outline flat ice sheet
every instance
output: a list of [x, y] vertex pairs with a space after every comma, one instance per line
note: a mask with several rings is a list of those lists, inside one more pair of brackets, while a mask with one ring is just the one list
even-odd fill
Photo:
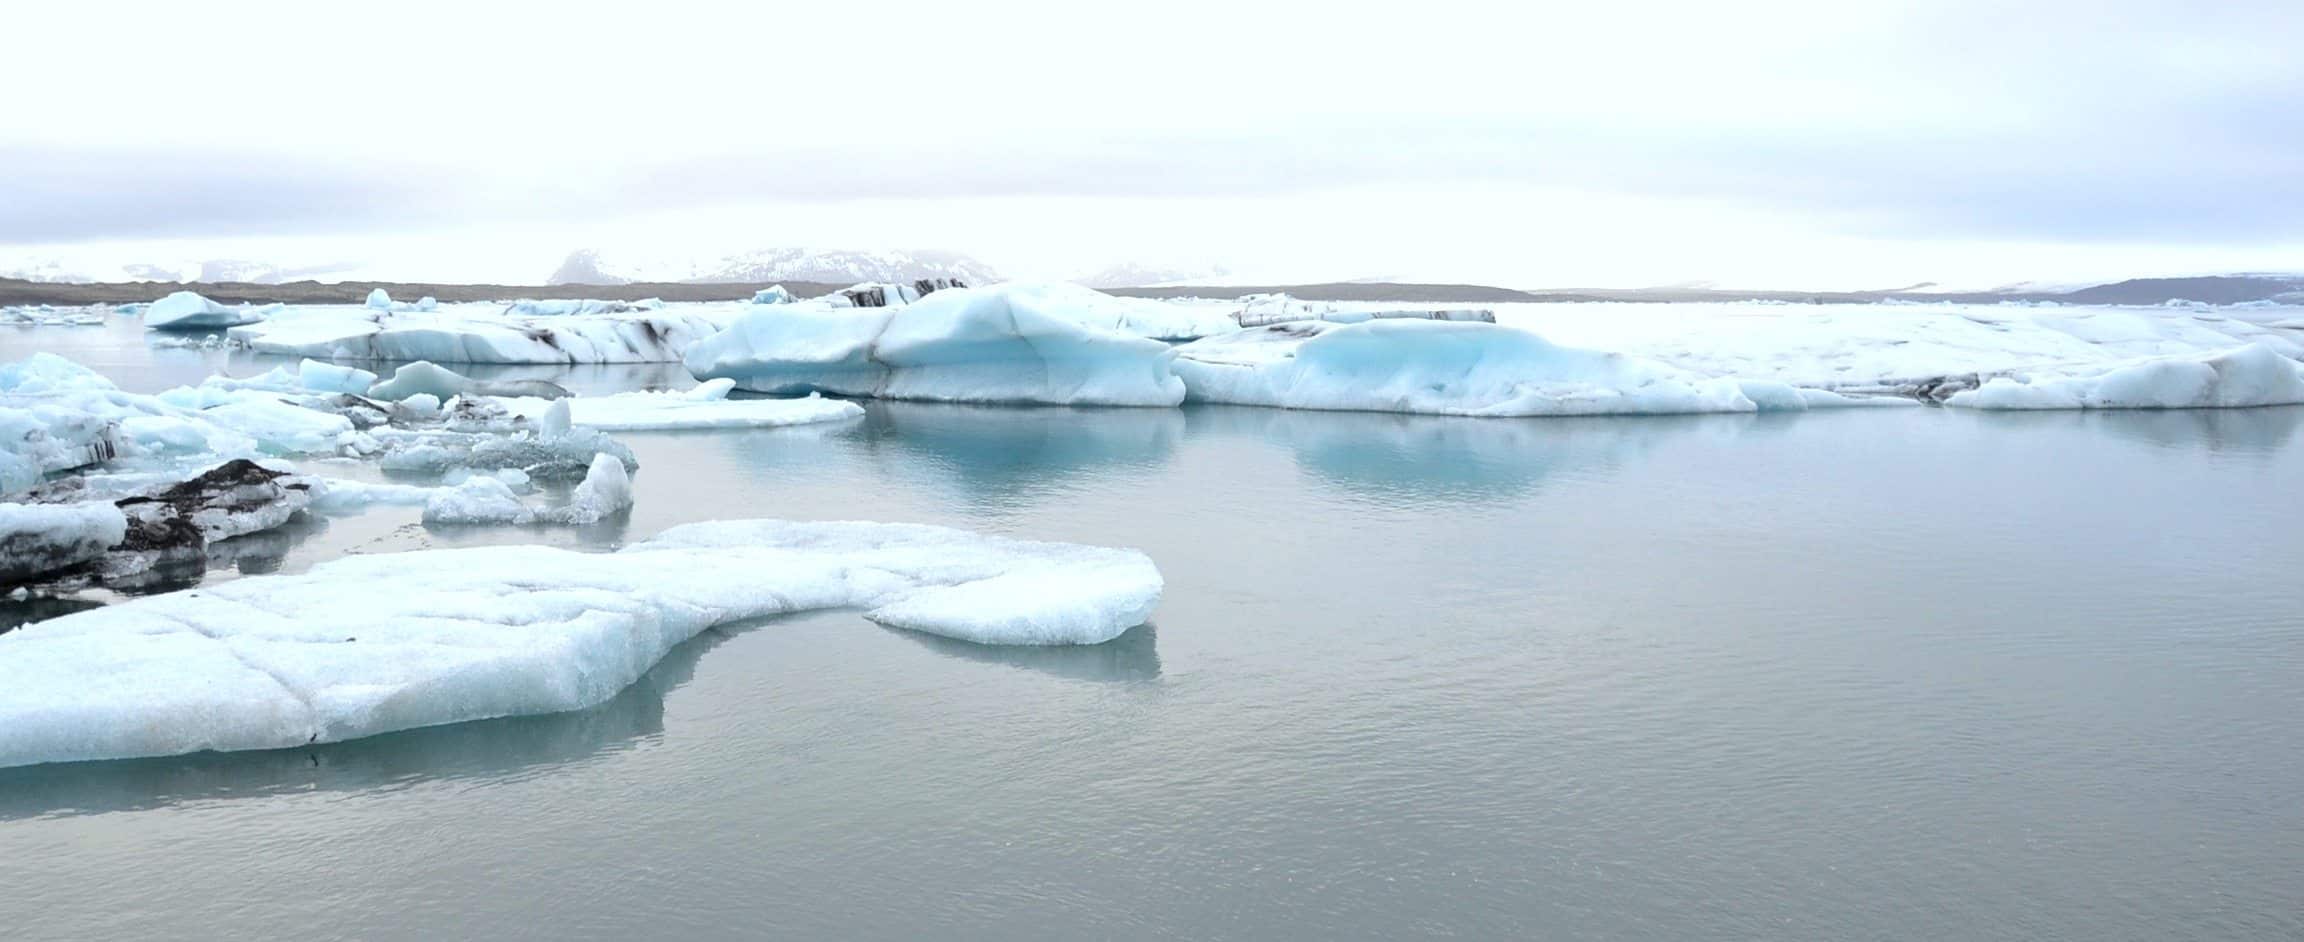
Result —
[[294, 576], [265, 576], [146, 598], [50, 620], [0, 636], [0, 766], [222, 750], [281, 748], [482, 718], [575, 710], [601, 703], [632, 682], [675, 646], [714, 624], [817, 609], [852, 607], [887, 625], [988, 644], [1094, 644], [1147, 620], [1162, 594], [1161, 575], [1138, 551], [1003, 539], [932, 526], [754, 520], [690, 524], [609, 555], [533, 546], [506, 546], [347, 557]]

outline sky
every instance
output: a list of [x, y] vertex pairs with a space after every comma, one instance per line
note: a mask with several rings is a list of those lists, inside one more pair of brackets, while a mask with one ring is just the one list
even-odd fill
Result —
[[157, 259], [249, 258], [403, 280], [540, 282], [569, 251], [711, 257], [761, 247], [934, 248], [965, 252], [1017, 277], [1064, 277], [1120, 263], [1226, 267], [1275, 282], [1374, 277], [1551, 288], [1707, 283], [1741, 287], [1884, 288], [1929, 281], [1956, 287], [2304, 267], [2304, 4], [2293, 0], [1933, 2], [1302, 3], [1184, 0], [1147, 4], [846, 0], [836, 3], [23, 4], [8, 15], [19, 42], [0, 61], [0, 267], [23, 257], [112, 264]]

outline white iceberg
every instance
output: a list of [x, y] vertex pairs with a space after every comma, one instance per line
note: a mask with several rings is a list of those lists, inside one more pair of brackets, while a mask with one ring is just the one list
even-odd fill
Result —
[[366, 296], [365, 307], [376, 310], [389, 311], [393, 309], [393, 303], [386, 289], [377, 286]]
[[1944, 402], [1948, 406], [1989, 410], [2228, 408], [2304, 403], [2304, 365], [2282, 356], [2261, 343], [2205, 354], [2154, 357], [2106, 368], [2025, 371], [2022, 375], [1992, 377], [1976, 388], [1955, 392]]
[[194, 292], [186, 290], [174, 292], [151, 304], [143, 313], [146, 328], [179, 330], [224, 328], [255, 323], [264, 319], [264, 311], [247, 307], [230, 307], [216, 303]]
[[1091, 644], [1109, 640], [1150, 617], [1161, 595], [1161, 577], [1149, 559], [1134, 551], [1002, 539], [929, 526], [748, 521], [689, 525], [609, 555], [533, 546], [506, 546], [347, 557], [294, 576], [265, 576], [150, 597], [57, 618], [0, 636], [0, 766], [218, 751], [285, 748], [490, 717], [578, 710], [605, 702], [681, 643], [713, 625], [816, 609], [853, 608], [890, 625], [987, 644]]
[[807, 393], [961, 402], [1136, 406], [1173, 406], [1183, 401], [1184, 385], [1169, 367], [1174, 351], [1165, 343], [1082, 323], [1082, 313], [1043, 286], [1011, 285], [939, 291], [901, 307], [835, 308], [806, 304], [755, 308], [724, 331], [693, 346], [685, 363], [698, 379], [730, 378], [743, 388], [766, 393]]
[[1902, 402], [1909, 400], [1862, 400], [1817, 390], [1800, 390], [1778, 383], [1746, 384], [1731, 378], [1705, 378], [1640, 358], [1556, 345], [1532, 332], [1484, 323], [1386, 319], [1346, 325], [1320, 321], [1300, 321], [1244, 330], [1179, 347], [1175, 368], [1195, 401], [1307, 409], [1485, 416], [1535, 416], [1738, 412]]

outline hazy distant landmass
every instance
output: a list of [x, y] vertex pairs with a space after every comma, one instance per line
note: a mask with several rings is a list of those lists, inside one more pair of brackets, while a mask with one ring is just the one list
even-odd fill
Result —
[[[2153, 305], [2180, 299], [2218, 304], [2270, 301], [2304, 304], [2304, 274], [2243, 274], [2219, 276], [2135, 279], [2058, 291], [1939, 292], [1907, 289], [1839, 292], [1671, 287], [1631, 289], [1515, 289], [1475, 284], [1361, 283], [1129, 287], [1105, 288], [1112, 294], [1152, 298], [1235, 298], [1249, 294], [1283, 292], [1308, 300], [1368, 302], [1488, 304], [1593, 301], [1665, 303], [1764, 300], [1804, 303], [1870, 303], [1886, 301], [1949, 301], [1953, 302], [2048, 301], [2078, 304]], [[0, 277], [0, 304], [81, 304], [150, 301], [175, 290], [193, 290], [219, 302], [357, 303], [378, 286], [401, 300], [429, 296], [448, 302], [568, 298], [686, 301], [747, 300], [756, 290], [778, 283], [803, 297], [823, 294], [864, 280], [844, 277], [833, 280], [776, 279], [726, 282], [645, 282], [529, 285], [295, 281], [282, 283], [136, 281], [78, 285]]]
[[812, 283], [905, 283], [922, 279], [950, 279], [969, 284], [990, 284], [1004, 279], [991, 266], [959, 253], [922, 250], [859, 250], [784, 247], [760, 249], [712, 258], [672, 258], [648, 259], [618, 255], [593, 248], [571, 253], [546, 280], [547, 285], [622, 285], [636, 283], [725, 284]]

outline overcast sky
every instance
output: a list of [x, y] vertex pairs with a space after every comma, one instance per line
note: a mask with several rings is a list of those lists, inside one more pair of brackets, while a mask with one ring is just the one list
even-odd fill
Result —
[[942, 248], [971, 253], [1014, 275], [1065, 275], [1122, 261], [1220, 264], [1285, 280], [1383, 276], [1535, 286], [1631, 286], [1695, 281], [1801, 287], [1884, 287], [1928, 279], [1957, 285], [2304, 267], [2304, 5], [2296, 0], [1893, 2], [1295, 4], [1189, 0], [1130, 5], [839, 1], [807, 4], [311, 4], [17, 4], [0, 70], [0, 255], [112, 259], [250, 257], [287, 264], [357, 261], [371, 274], [415, 280], [541, 280], [569, 249], [714, 254], [779, 245]]

